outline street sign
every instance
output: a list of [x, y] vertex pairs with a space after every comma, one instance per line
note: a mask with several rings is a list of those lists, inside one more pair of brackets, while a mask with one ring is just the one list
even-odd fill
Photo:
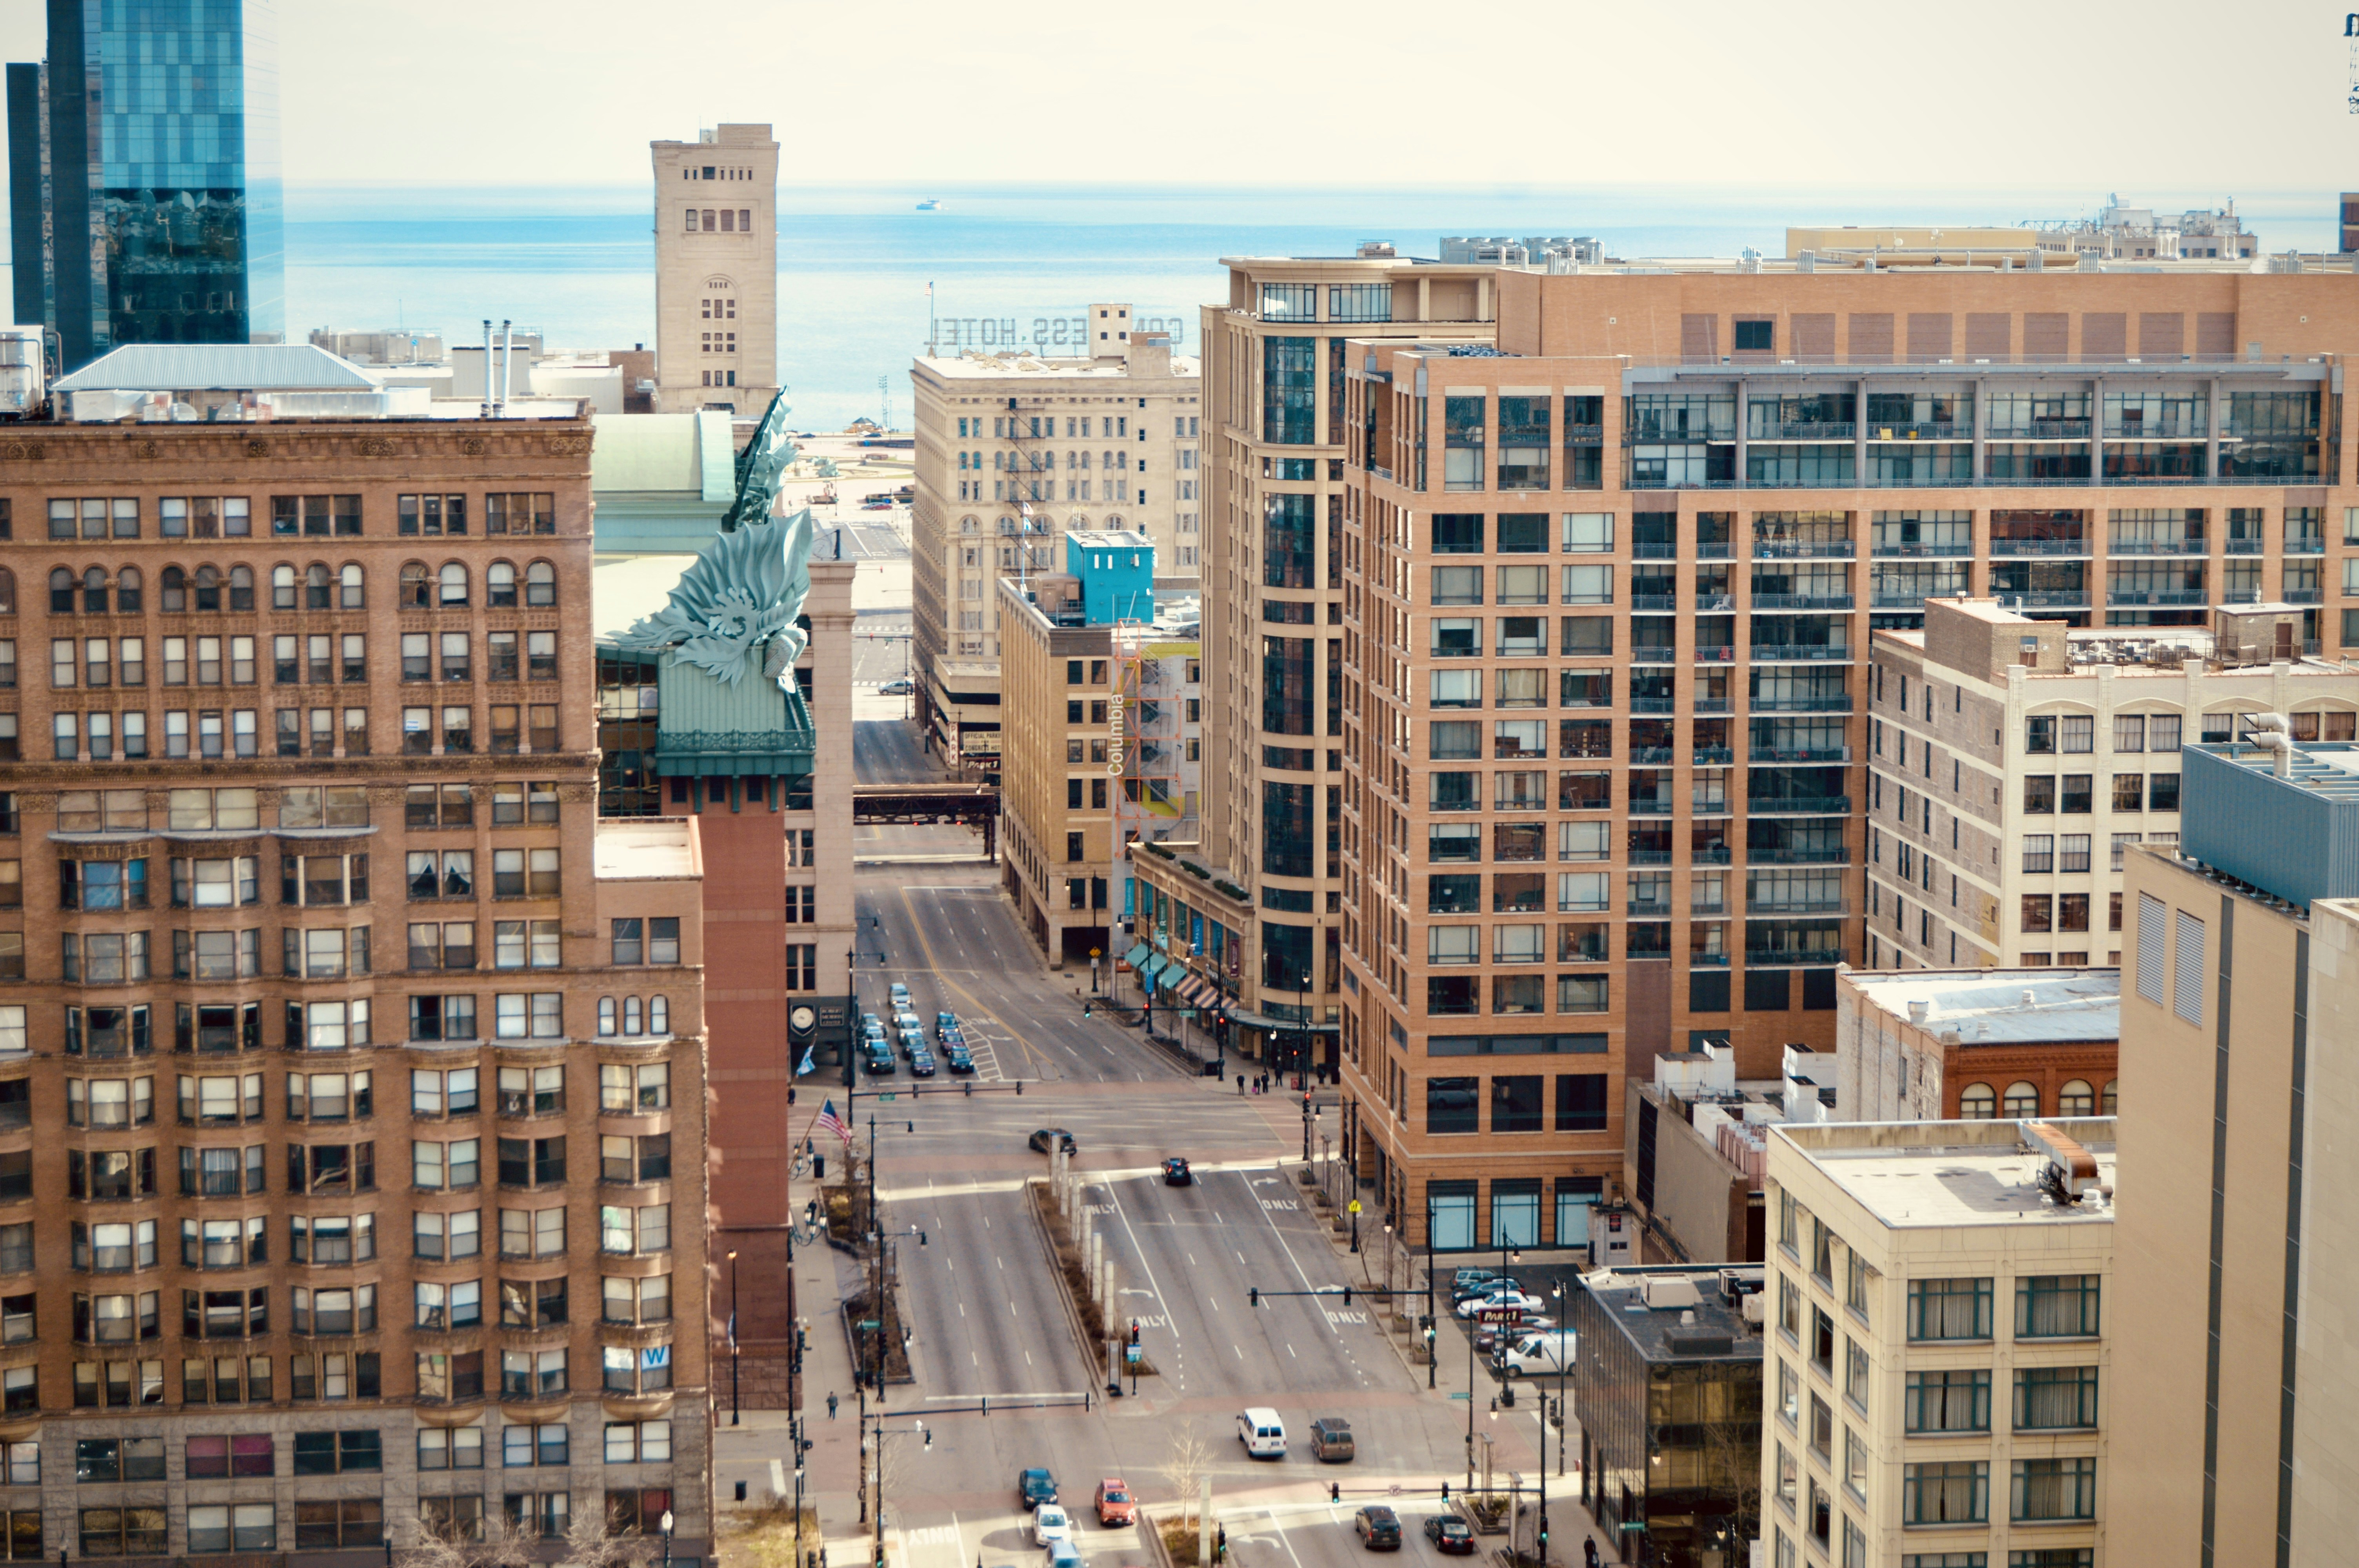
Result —
[[881, 1320], [858, 1320], [855, 1325], [856, 1329], [862, 1331], [875, 1331], [882, 1327]]
[[1360, 1201], [1355, 1198], [1349, 1202], [1347, 1208], [1348, 1213], [1355, 1216], [1362, 1212], [1362, 1206]]
[[1143, 1361], [1143, 1347], [1136, 1344], [1125, 1346], [1125, 1360], [1128, 1364], [1136, 1366]]
[[887, 1091], [878, 1093], [874, 1096], [875, 1099], [884, 1102], [889, 1102], [895, 1100], [897, 1097], [895, 1093]]
[[1509, 1307], [1486, 1307], [1478, 1309], [1476, 1316], [1479, 1321], [1486, 1323], [1501, 1323], [1520, 1321], [1524, 1314], [1520, 1308]]
[[1452, 1400], [1467, 1400], [1471, 1398], [1471, 1394], [1465, 1391], [1453, 1391], [1449, 1394], [1448, 1398]]

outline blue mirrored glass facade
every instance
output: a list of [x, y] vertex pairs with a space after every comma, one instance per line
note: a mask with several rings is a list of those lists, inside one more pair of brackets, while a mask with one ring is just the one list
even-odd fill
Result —
[[277, 341], [284, 339], [283, 238], [276, 14], [270, 0], [49, 0], [49, 58], [38, 66], [10, 65], [7, 81], [15, 319], [49, 324], [59, 331], [63, 367], [70, 370], [123, 343]]

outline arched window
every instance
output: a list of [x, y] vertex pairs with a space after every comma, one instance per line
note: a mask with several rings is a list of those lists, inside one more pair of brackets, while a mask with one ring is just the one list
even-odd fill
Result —
[[536, 560], [528, 565], [526, 576], [525, 603], [527, 607], [543, 608], [555, 606], [557, 585], [553, 564], [544, 560]]
[[643, 1033], [641, 1000], [635, 995], [624, 998], [624, 1033], [627, 1035], [637, 1035]]
[[297, 606], [297, 589], [295, 568], [289, 564], [281, 563], [272, 568], [271, 579], [272, 597], [271, 603], [274, 611], [292, 611]]
[[193, 607], [199, 612], [218, 611], [222, 609], [220, 576], [216, 568], [210, 565], [202, 565], [195, 572], [193, 581], [194, 593]]
[[70, 569], [61, 567], [53, 569], [49, 577], [49, 611], [52, 615], [70, 615], [73, 613], [76, 579]]
[[234, 611], [251, 611], [255, 607], [255, 579], [250, 568], [242, 565], [232, 567], [229, 575], [229, 609]]
[[305, 577], [305, 609], [315, 611], [327, 611], [333, 607], [332, 581], [329, 567], [322, 563], [313, 563], [307, 568]]
[[182, 568], [171, 565], [163, 570], [160, 580], [161, 608], [165, 612], [181, 612], [187, 610], [187, 579]]
[[2004, 1096], [2002, 1109], [2005, 1117], [2013, 1119], [2036, 1119], [2039, 1114], [2039, 1092], [2036, 1085], [2019, 1080], [2009, 1085]]
[[356, 563], [348, 563], [340, 569], [340, 608], [350, 610], [364, 608], [364, 578], [362, 567]]
[[597, 1033], [601, 1036], [612, 1036], [615, 1034], [617, 1016], [615, 1000], [611, 997], [601, 997], [597, 1002]]
[[668, 997], [660, 995], [650, 997], [648, 1021], [650, 1033], [656, 1034], [666, 1034], [669, 1033]]
[[975, 534], [978, 530], [978, 520], [971, 515], [962, 519], [961, 524], [961, 533], [965, 534]]
[[512, 608], [518, 604], [515, 565], [506, 560], [495, 560], [486, 568], [486, 604], [493, 608]]
[[427, 568], [422, 563], [409, 562], [400, 568], [398, 604], [400, 609], [426, 609], [431, 607], [431, 592]]
[[1966, 1087], [1961, 1096], [1960, 1114], [1963, 1119], [1994, 1119], [1995, 1113], [1996, 1097], [1991, 1086], [1985, 1083], [1975, 1083]]
[[16, 611], [15, 600], [15, 580], [12, 570], [0, 567], [0, 614], [14, 614]]
[[468, 579], [466, 568], [462, 562], [448, 562], [440, 568], [439, 601], [442, 607], [464, 607], [468, 602]]
[[2099, 1114], [2109, 1117], [2118, 1115], [2118, 1080], [2107, 1080], [2103, 1087]]
[[127, 565], [120, 568], [117, 578], [117, 608], [120, 612], [127, 614], [141, 613], [144, 607], [142, 574], [136, 567]]
[[2065, 1117], [2083, 1117], [2094, 1114], [2095, 1094], [2090, 1084], [2083, 1080], [2075, 1079], [2065, 1084], [2059, 1092], [2058, 1115]]
[[92, 566], [85, 570], [82, 579], [83, 611], [89, 614], [104, 614], [108, 612], [108, 595], [106, 576], [103, 568]]

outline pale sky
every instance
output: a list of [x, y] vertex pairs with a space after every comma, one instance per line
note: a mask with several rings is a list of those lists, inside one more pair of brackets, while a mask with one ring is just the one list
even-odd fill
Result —
[[[608, 0], [279, 0], [288, 181], [617, 185], [647, 178], [647, 142], [730, 119], [777, 125], [788, 184], [1008, 181], [1120, 186], [1750, 185], [1799, 191], [2060, 189], [2217, 192], [2359, 187], [2344, 5], [2287, 0], [2228, 6], [2191, 0], [1992, 0], [1962, 8], [1845, 0], [1795, 6], [1710, 0], [1494, 0], [1474, 4], [1251, 0], [1013, 5], [937, 0], [697, 8]], [[0, 0], [0, 58], [38, 59], [43, 44], [39, 0]]]

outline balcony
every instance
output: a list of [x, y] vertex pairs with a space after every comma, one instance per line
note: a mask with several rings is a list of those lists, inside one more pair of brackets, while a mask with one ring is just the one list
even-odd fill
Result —
[[1666, 665], [1677, 663], [1678, 657], [1675, 647], [1662, 644], [1647, 644], [1632, 647], [1629, 661], [1635, 665]]
[[2088, 609], [2091, 604], [2091, 595], [2085, 591], [2055, 590], [2038, 591], [2017, 590], [1994, 585], [1989, 593], [2004, 607], [2011, 609]]
[[1816, 540], [1757, 538], [1754, 540], [1753, 557], [1758, 559], [1810, 558], [1852, 559], [1855, 555], [1855, 546], [1853, 540]]
[[1670, 800], [1658, 797], [1652, 798], [1634, 797], [1629, 804], [1628, 810], [1631, 815], [1667, 816], [1673, 814], [1674, 806]]
[[1693, 863], [1701, 865], [1727, 865], [1732, 863], [1732, 851], [1726, 844], [1709, 846], [1693, 850], [1691, 857]]
[[1734, 646], [1725, 644], [1700, 645], [1693, 650], [1693, 662], [1701, 664], [1728, 664], [1734, 662]]
[[1868, 439], [1872, 442], [1968, 441], [1974, 438], [1971, 421], [1953, 422], [1925, 422], [1908, 424], [1871, 424], [1868, 428]]
[[2114, 418], [2107, 419], [2104, 434], [2105, 440], [2146, 441], [2163, 440], [2197, 441], [2209, 439], [2211, 433], [2207, 418], [2201, 416], [2166, 416], [2151, 419], [2140, 419], [2133, 422]]
[[1563, 440], [1566, 445], [1595, 444], [1602, 443], [1603, 437], [1603, 424], [1567, 424], [1563, 429]]
[[1800, 848], [1772, 848], [1747, 847], [1746, 858], [1749, 864], [1770, 866], [1788, 865], [1847, 865], [1849, 861], [1849, 847], [1839, 846], [1826, 849]]
[[[1672, 863], [1672, 852], [1667, 849], [1633, 849], [1627, 855], [1628, 863], [1632, 865], [1669, 865]], [[1642, 913], [1635, 904], [1630, 911], [1634, 914]]]
[[1829, 966], [1844, 962], [1848, 954], [1845, 948], [1838, 946], [1831, 948], [1809, 948], [1746, 949], [1745, 963], [1750, 968], [1819, 966]]
[[1676, 699], [1671, 697], [1634, 697], [1629, 700], [1629, 710], [1635, 714], [1671, 714], [1677, 710]]
[[1984, 432], [1985, 440], [2022, 440], [2038, 441], [2084, 440], [2090, 436], [2091, 419], [2082, 418], [2036, 418], [2028, 421], [1988, 426]]
[[1850, 593], [1830, 594], [1755, 593], [1750, 601], [1755, 611], [1849, 611], [1854, 608], [1855, 596]]
[[1871, 555], [1878, 558], [1919, 558], [1969, 557], [1974, 553], [1971, 541], [1962, 543], [1947, 544], [1901, 543], [1872, 545]]
[[1635, 543], [1631, 547], [1631, 557], [1637, 559], [1676, 559], [1678, 552], [1676, 542], [1657, 542], [1649, 541]]
[[2040, 557], [2071, 557], [2090, 555], [2091, 547], [2085, 537], [2030, 538], [1995, 537], [1991, 541], [1990, 553], [1994, 558]]
[[1847, 795], [1823, 796], [1748, 797], [1745, 806], [1751, 816], [1844, 816], [1850, 813], [1853, 804]]
[[2204, 589], [2189, 589], [2143, 590], [2109, 589], [2106, 601], [2109, 607], [2141, 606], [2201, 606], [2209, 603], [2209, 594]]
[[1734, 558], [1733, 544], [1728, 541], [1700, 541], [1696, 549], [1697, 558], [1703, 560], [1726, 560]]
[[1675, 749], [1668, 746], [1658, 747], [1635, 747], [1631, 750], [1629, 761], [1636, 765], [1648, 765], [1657, 766], [1672, 764], [1676, 760]]
[[1850, 421], [1760, 421], [1748, 431], [1747, 441], [1781, 440], [1852, 440], [1856, 438], [1857, 426]]
[[2191, 538], [2119, 540], [2109, 543], [2107, 554], [2117, 557], [2201, 557], [2209, 554], [2206, 541], [2199, 536]]
[[1647, 594], [1633, 593], [1630, 597], [1630, 606], [1635, 611], [1676, 611], [1678, 608], [1676, 594]]
[[1734, 762], [1734, 748], [1723, 746], [1699, 746], [1692, 749], [1691, 761], [1696, 765], [1724, 765]]
[[1930, 593], [1925, 590], [1905, 592], [1880, 592], [1870, 595], [1870, 608], [1875, 610], [1896, 610], [1909, 611], [1921, 610]]
[[2278, 597], [2281, 602], [2293, 605], [2307, 605], [2322, 603], [2322, 593], [2319, 589], [2290, 589], [2283, 590]]
[[1732, 703], [1724, 697], [1698, 697], [1690, 705], [1690, 711], [1697, 715], [1724, 715], [1732, 712]]
[[2324, 552], [2324, 541], [2319, 537], [2288, 537], [2285, 542], [2283, 553], [2288, 556], [2322, 556]]
[[1755, 764], [1781, 763], [1832, 762], [1846, 763], [1852, 761], [1852, 749], [1846, 745], [1838, 747], [1788, 749], [1755, 747], [1749, 752], [1748, 762]]
[[1751, 700], [1751, 710], [1761, 713], [1779, 712], [1795, 713], [1849, 713], [1853, 711], [1853, 697], [1847, 694], [1832, 696], [1790, 696], [1787, 697], [1756, 696]]
[[2265, 541], [2256, 538], [2237, 538], [2232, 537], [2224, 542], [2224, 553], [2229, 556], [2258, 556], [2265, 553]]
[[1751, 645], [1750, 658], [1755, 662], [1848, 662], [1854, 658], [1854, 651], [1850, 645], [1773, 643]]
[[1806, 899], [1756, 898], [1747, 900], [1746, 912], [1748, 915], [1808, 914], [1842, 914], [1847, 913], [1847, 902], [1842, 898], [1825, 899]]

